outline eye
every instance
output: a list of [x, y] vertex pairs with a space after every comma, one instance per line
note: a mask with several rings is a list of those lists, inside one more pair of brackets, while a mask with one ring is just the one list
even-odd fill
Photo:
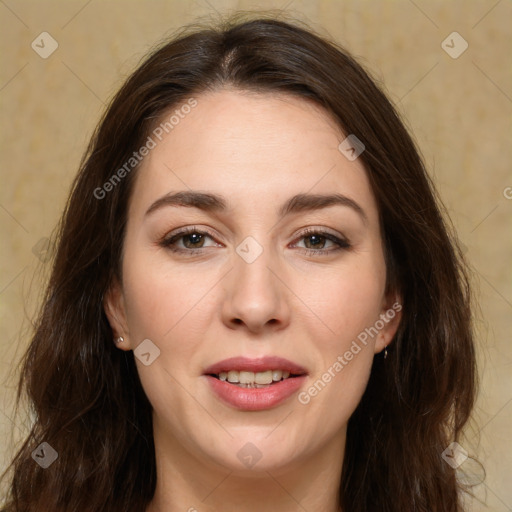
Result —
[[293, 246], [304, 250], [307, 255], [313, 255], [313, 256], [329, 254], [343, 249], [347, 249], [351, 246], [348, 240], [337, 236], [324, 230], [315, 229], [311, 229], [302, 233], [298, 243], [295, 243]]
[[[160, 246], [177, 253], [182, 253], [188, 255], [201, 254], [203, 250], [209, 247], [218, 247], [222, 245], [215, 241], [214, 235], [204, 230], [191, 225], [167, 236], [159, 242]], [[297, 242], [291, 246], [302, 250], [306, 254], [312, 256], [326, 255], [341, 250], [350, 248], [351, 246], [348, 240], [321, 229], [309, 229], [301, 234]], [[208, 240], [212, 241], [207, 244]]]
[[[185, 228], [166, 237], [161, 241], [159, 245], [169, 249], [174, 252], [191, 253], [200, 253], [203, 248], [220, 245], [213, 240], [213, 235], [206, 231], [198, 229], [195, 226]], [[206, 245], [208, 239], [213, 241], [213, 243]]]

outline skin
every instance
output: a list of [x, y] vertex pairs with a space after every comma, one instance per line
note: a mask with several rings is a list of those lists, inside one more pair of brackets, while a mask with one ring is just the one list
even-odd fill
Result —
[[[337, 148], [345, 136], [326, 112], [309, 101], [291, 96], [223, 89], [196, 97], [198, 103], [150, 153], [139, 169], [129, 207], [122, 268], [122, 283], [113, 282], [104, 304], [115, 336], [123, 336], [119, 350], [132, 350], [148, 338], [160, 349], [160, 355], [147, 367], [136, 357], [141, 382], [152, 405], [158, 479], [156, 493], [147, 511], [249, 512], [265, 510], [334, 512], [339, 510], [338, 496], [347, 423], [360, 400], [368, 380], [374, 356], [391, 342], [401, 317], [398, 312], [326, 386], [306, 404], [299, 403], [297, 393], [278, 406], [262, 411], [240, 411], [224, 403], [212, 392], [203, 374], [206, 367], [228, 357], [278, 355], [302, 365], [309, 373], [302, 390], [306, 390], [346, 352], [359, 334], [378, 320], [400, 297], [385, 293], [386, 272], [377, 206], [361, 160], [349, 161]], [[365, 219], [353, 208], [341, 205], [278, 216], [278, 207], [297, 193], [328, 194], [335, 192], [349, 197], [364, 210]], [[211, 212], [191, 207], [165, 205], [146, 215], [148, 208], [166, 193], [190, 190], [220, 194], [227, 200], [228, 210]], [[174, 244], [191, 255], [174, 252], [158, 243], [186, 225], [213, 232], [201, 240], [184, 236]], [[264, 250], [254, 262], [248, 263], [235, 252], [238, 245], [250, 235]], [[305, 228], [316, 228], [349, 240], [351, 246], [334, 251], [336, 243], [302, 234]], [[236, 453], [249, 442], [256, 446], [262, 458], [250, 469], [239, 460]]]

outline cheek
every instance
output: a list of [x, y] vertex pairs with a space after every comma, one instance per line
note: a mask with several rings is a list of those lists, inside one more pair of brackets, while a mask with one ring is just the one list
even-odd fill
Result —
[[126, 312], [131, 341], [134, 349], [143, 339], [150, 339], [160, 350], [158, 358], [149, 367], [136, 360], [141, 381], [148, 397], [156, 409], [171, 411], [178, 418], [187, 408], [188, 395], [179, 392], [180, 386], [189, 382], [190, 376], [199, 371], [196, 360], [212, 322], [212, 316], [215, 311], [214, 295], [211, 291], [219, 277], [206, 267], [191, 274], [170, 269], [162, 256], [156, 258], [141, 252], [140, 254], [131, 254], [124, 268], [123, 282], [125, 293]]
[[[125, 293], [127, 319], [131, 336], [137, 339], [151, 338], [165, 345], [185, 326], [193, 331], [199, 328], [197, 321], [204, 315], [208, 302], [207, 291], [215, 283], [215, 277], [211, 273], [199, 271], [193, 276], [170, 267], [161, 254], [132, 254], [124, 268], [123, 281]], [[191, 323], [191, 317], [196, 320]]]
[[331, 323], [337, 321], [337, 329], [334, 334], [330, 333], [322, 338], [317, 337], [315, 342], [319, 364], [315, 366], [317, 370], [309, 379], [308, 385], [297, 397], [300, 404], [306, 408], [308, 417], [315, 418], [322, 423], [322, 430], [327, 437], [346, 424], [359, 403], [367, 385], [374, 357], [374, 338], [368, 335], [366, 329], [375, 323], [375, 316], [351, 301], [344, 303], [339, 300], [337, 310], [332, 312]]
[[201, 414], [191, 404], [189, 393], [182, 391], [185, 389], [194, 394], [189, 381], [195, 355], [200, 350], [202, 341], [207, 330], [209, 321], [207, 309], [212, 307], [204, 293], [212, 286], [211, 278], [197, 281], [203, 284], [191, 286], [189, 276], [163, 269], [156, 264], [152, 266], [146, 262], [138, 265], [135, 256], [126, 267], [124, 281], [127, 319], [132, 343], [134, 348], [144, 339], [150, 339], [160, 350], [158, 357], [151, 365], [146, 366], [136, 358], [138, 373], [145, 393], [158, 416], [166, 418], [166, 423], [174, 425], [179, 431], [186, 416]]
[[356, 336], [367, 327], [373, 324], [378, 317], [381, 310], [384, 295], [385, 279], [385, 272], [379, 262], [370, 261], [365, 265], [353, 264], [344, 268], [337, 268], [325, 273], [303, 279], [295, 288], [305, 307], [314, 312], [317, 324], [325, 334], [323, 344], [324, 348], [340, 351], [344, 348], [345, 344]]
[[[379, 318], [381, 310], [385, 283], [384, 265], [377, 261], [369, 261], [366, 265], [347, 267], [344, 272], [338, 269], [329, 276], [322, 278], [322, 287], [311, 286], [311, 282], [305, 282], [302, 288], [302, 297], [306, 304], [314, 304], [311, 309], [317, 312], [321, 322], [312, 322], [309, 329], [318, 359], [317, 370], [303, 393], [298, 396], [299, 402], [310, 410], [312, 415], [324, 418], [326, 430], [335, 429], [341, 424], [345, 424], [357, 406], [365, 390], [370, 374], [374, 356], [375, 332], [371, 329]], [[328, 418], [324, 417], [327, 409], [332, 411]], [[313, 323], [317, 326], [316, 336], [312, 336], [315, 330]]]

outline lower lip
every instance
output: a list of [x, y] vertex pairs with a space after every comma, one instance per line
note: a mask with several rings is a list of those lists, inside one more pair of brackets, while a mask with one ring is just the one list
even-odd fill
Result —
[[279, 405], [300, 389], [306, 379], [306, 375], [285, 379], [264, 388], [243, 388], [238, 386], [211, 376], [206, 375], [211, 387], [220, 399], [237, 409], [249, 411], [256, 411], [270, 409]]

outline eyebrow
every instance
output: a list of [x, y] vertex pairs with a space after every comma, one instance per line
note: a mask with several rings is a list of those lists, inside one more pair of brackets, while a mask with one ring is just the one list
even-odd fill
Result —
[[[348, 207], [355, 211], [362, 219], [366, 223], [368, 218], [362, 207], [354, 200], [349, 197], [342, 194], [331, 194], [327, 195], [317, 194], [297, 194], [286, 201], [280, 208], [278, 212], [280, 217], [299, 212], [312, 211], [321, 209], [336, 205], [341, 206]], [[220, 212], [228, 209], [228, 204], [225, 198], [216, 194], [193, 191], [179, 191], [181, 192], [169, 193], [165, 195], [153, 202], [146, 212], [145, 217], [158, 210], [167, 206], [171, 206], [194, 207], [209, 212]]]

